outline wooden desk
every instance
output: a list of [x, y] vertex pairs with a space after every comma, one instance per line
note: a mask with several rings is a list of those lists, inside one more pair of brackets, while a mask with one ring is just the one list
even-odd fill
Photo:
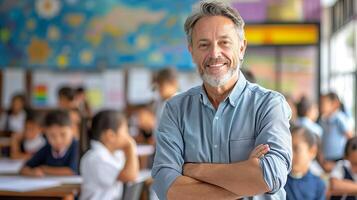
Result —
[[0, 176], [1, 181], [0, 183], [1, 187], [0, 192], [0, 200], [21, 200], [39, 199], [62, 200], [74, 200], [79, 193], [82, 180], [81, 176], [59, 177], [54, 176], [52, 177], [37, 178], [20, 176]]
[[74, 200], [75, 196], [79, 194], [80, 189], [80, 185], [78, 184], [66, 184], [56, 187], [55, 187], [33, 191], [25, 192], [0, 191], [0, 200], [27, 200], [31, 199], [42, 200]]

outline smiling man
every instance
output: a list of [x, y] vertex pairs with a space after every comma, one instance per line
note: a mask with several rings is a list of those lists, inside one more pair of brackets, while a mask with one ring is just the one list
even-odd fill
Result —
[[[283, 188], [288, 174], [291, 168], [291, 136], [289, 130], [290, 108], [281, 94], [248, 82], [240, 71], [247, 43], [244, 34], [244, 22], [237, 11], [225, 4], [217, 2], [201, 2], [187, 19], [185, 23], [185, 29], [188, 41], [188, 48], [196, 65], [204, 84], [193, 88], [170, 99], [167, 103], [163, 112], [156, 135], [157, 139], [157, 149], [153, 168], [154, 188], [160, 199], [234, 199], [240, 198], [259, 199], [285, 199], [285, 192]], [[261, 144], [269, 144], [270, 150], [265, 156], [251, 157], [250, 153]]]

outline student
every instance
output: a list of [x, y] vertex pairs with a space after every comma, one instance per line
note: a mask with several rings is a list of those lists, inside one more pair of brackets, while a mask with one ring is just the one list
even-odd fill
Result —
[[156, 115], [157, 122], [159, 123], [162, 112], [167, 100], [176, 95], [179, 89], [178, 78], [177, 71], [173, 68], [164, 68], [157, 72], [157, 73], [154, 79], [154, 86], [157, 91], [158, 91], [159, 97], [154, 103], [154, 108]]
[[17, 134], [23, 133], [24, 128], [24, 124], [26, 116], [26, 110], [25, 112], [26, 103], [26, 99], [24, 95], [20, 94], [17, 94], [13, 96], [11, 100], [11, 104], [9, 110], [2, 114], [1, 118], [0, 119], [0, 130], [8, 134], [15, 133], [19, 133]]
[[42, 132], [42, 116], [40, 113], [33, 111], [29, 111], [26, 117], [25, 125], [25, 129], [23, 134], [22, 137], [17, 137], [14, 135], [12, 135], [11, 140], [11, 150], [10, 155], [12, 159], [28, 159], [46, 144], [46, 140], [43, 135]]
[[75, 92], [74, 89], [68, 86], [62, 86], [58, 91], [58, 104], [59, 108], [64, 109], [69, 109], [76, 108], [75, 96]]
[[350, 123], [349, 125], [349, 119], [347, 115], [343, 111], [343, 107], [336, 93], [331, 92], [321, 97], [321, 117], [319, 123], [323, 129], [322, 144], [322, 151], [324, 159], [323, 168], [324, 166], [325, 171], [330, 172], [332, 169], [336, 161], [343, 159], [344, 153], [344, 147], [348, 139], [352, 137], [352, 128]]
[[156, 118], [154, 113], [148, 108], [145, 107], [140, 109], [137, 112], [137, 122], [138, 134], [135, 138], [136, 142], [143, 144], [149, 144], [154, 145], [155, 143], [155, 141], [153, 133], [156, 125]]
[[291, 118], [289, 122], [290, 126], [294, 126], [296, 125], [296, 121], [298, 117], [297, 112], [296, 102], [295, 101], [293, 97], [289, 95], [284, 95], [285, 98], [291, 110]]
[[294, 127], [291, 132], [292, 134], [293, 158], [292, 163], [292, 170], [288, 177], [287, 182], [284, 188], [285, 188], [287, 195], [287, 200], [302, 200], [300, 199], [309, 200], [325, 200], [325, 192], [326, 188], [324, 182], [318, 177], [312, 174], [309, 169], [312, 161], [315, 157], [317, 152], [317, 136], [312, 134], [306, 129], [299, 127]]
[[320, 125], [315, 122], [317, 119], [319, 114], [318, 111], [317, 105], [316, 105], [311, 101], [304, 96], [303, 96], [297, 104], [297, 110], [298, 118], [296, 122], [296, 125], [306, 128], [308, 131], [315, 134], [320, 138], [322, 137], [323, 131]]
[[75, 98], [76, 104], [82, 116], [87, 117], [85, 118], [89, 118], [93, 115], [92, 114], [91, 108], [86, 96], [86, 89], [82, 86], [80, 87], [78, 87], [75, 91]]
[[56, 110], [49, 112], [45, 119], [45, 131], [48, 142], [45, 146], [38, 151], [30, 160], [26, 162], [25, 166], [21, 169], [20, 173], [23, 175], [34, 176], [55, 175], [60, 176], [73, 175], [77, 174], [78, 170], [78, 155], [79, 151], [78, 146], [78, 142], [74, 138], [71, 127], [71, 123], [68, 111], [60, 110]]
[[82, 122], [82, 116], [78, 108], [73, 108], [68, 110], [71, 122], [72, 131], [74, 135], [74, 136], [78, 141], [80, 137], [81, 126]]
[[106, 110], [100, 112], [94, 116], [90, 132], [91, 142], [91, 149], [81, 158], [80, 171], [83, 178], [83, 182], [81, 186], [81, 194], [80, 199], [84, 200], [93, 199], [104, 199], [108, 200], [121, 198], [123, 187], [122, 182], [126, 182], [135, 180], [138, 174], [139, 168], [138, 159], [136, 153], [136, 145], [134, 139], [129, 136], [128, 131], [127, 123], [123, 115], [116, 111], [110, 110]]
[[330, 180], [330, 187], [332, 196], [330, 200], [353, 200], [357, 199], [357, 137], [352, 137], [354, 138], [349, 139], [346, 144], [344, 153], [345, 153], [344, 159], [337, 162], [335, 167], [331, 173]]

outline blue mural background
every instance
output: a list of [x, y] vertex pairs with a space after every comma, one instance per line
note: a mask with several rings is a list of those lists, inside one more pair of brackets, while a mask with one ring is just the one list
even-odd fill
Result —
[[140, 0], [28, 0], [0, 0], [0, 67], [7, 67], [40, 68], [76, 70], [87, 69], [115, 68], [129, 66], [156, 68], [167, 66], [174, 66], [182, 70], [190, 70], [195, 67], [188, 52], [183, 27], [184, 21], [191, 10], [191, 5], [196, 1], [192, 0], [169, 1], [159, 0], [144, 1]]

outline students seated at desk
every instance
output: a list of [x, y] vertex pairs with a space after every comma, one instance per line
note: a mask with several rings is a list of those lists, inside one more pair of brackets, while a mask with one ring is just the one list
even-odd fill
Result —
[[345, 148], [345, 155], [344, 159], [337, 162], [334, 168], [331, 173], [330, 186], [332, 196], [330, 200], [337, 200], [341, 199], [348, 200], [353, 200], [357, 199], [357, 137], [355, 136], [347, 141]]
[[60, 110], [55, 110], [57, 111], [52, 111], [46, 116], [45, 121], [45, 132], [48, 142], [45, 146], [40, 149], [30, 160], [26, 162], [25, 166], [21, 169], [20, 173], [23, 175], [35, 176], [54, 175], [60, 176], [71, 175], [77, 174], [78, 170], [78, 156], [79, 150], [78, 141], [74, 139], [71, 126], [71, 122], [68, 111]]
[[46, 140], [42, 133], [42, 116], [39, 112], [33, 111], [29, 111], [26, 117], [24, 134], [19, 137], [15, 135], [12, 135], [11, 140], [11, 146], [10, 157], [13, 159], [28, 159], [46, 144]]
[[81, 187], [81, 192], [80, 199], [84, 200], [105, 199], [109, 200], [114, 199], [121, 199], [123, 187], [122, 182], [134, 181], [138, 175], [139, 169], [138, 159], [136, 153], [136, 145], [134, 139], [128, 134], [128, 126], [124, 116], [116, 111], [110, 110], [106, 110], [100, 112], [93, 117], [90, 133], [91, 143], [91, 147], [81, 159], [80, 170], [83, 180]]

